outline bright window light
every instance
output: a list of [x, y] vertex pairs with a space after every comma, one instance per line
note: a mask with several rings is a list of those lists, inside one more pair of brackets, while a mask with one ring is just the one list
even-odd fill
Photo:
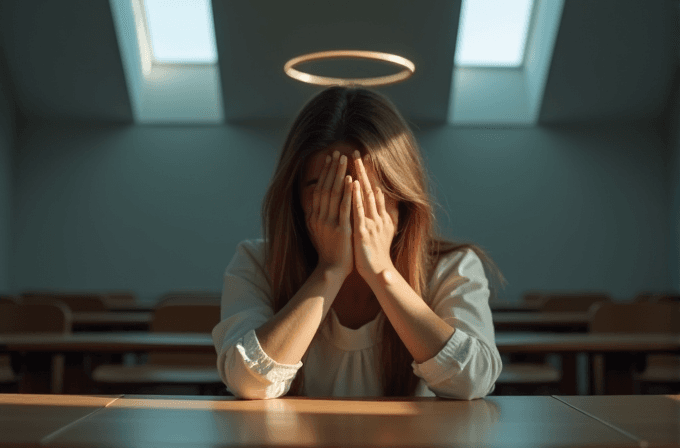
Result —
[[528, 31], [534, 0], [463, 0], [456, 46], [455, 61], [455, 66], [516, 67], [520, 67], [523, 61]]
[[144, 0], [144, 10], [154, 59], [156, 63], [185, 64], [214, 64], [217, 60], [212, 11], [210, 0]]

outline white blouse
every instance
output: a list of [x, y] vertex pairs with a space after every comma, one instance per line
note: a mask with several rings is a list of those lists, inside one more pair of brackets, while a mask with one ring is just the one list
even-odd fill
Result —
[[[264, 262], [264, 239], [244, 240], [237, 245], [236, 252], [225, 271], [221, 305], [221, 321], [211, 332], [218, 357], [217, 367], [222, 380], [230, 393], [240, 398], [261, 399], [277, 398], [287, 393], [298, 370], [305, 368], [304, 395], [346, 397], [381, 396], [378, 350], [382, 339], [381, 326], [387, 317], [380, 311], [374, 320], [355, 330], [342, 326], [332, 308], [312, 341], [304, 358], [295, 365], [281, 364], [269, 357], [261, 347], [254, 331], [274, 316], [273, 296], [265, 277]], [[434, 396], [468, 400], [483, 397], [492, 392], [502, 368], [502, 361], [496, 345], [490, 308], [488, 283], [481, 259], [470, 249], [451, 252], [440, 259], [430, 281], [431, 300], [424, 299], [432, 310], [456, 330], [445, 346], [436, 356], [420, 364], [412, 362], [413, 372], [420, 378], [415, 396]]]

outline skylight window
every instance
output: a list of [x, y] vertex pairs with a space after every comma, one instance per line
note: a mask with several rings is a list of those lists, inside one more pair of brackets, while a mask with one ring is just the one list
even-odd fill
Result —
[[154, 62], [162, 64], [216, 64], [217, 56], [214, 33], [213, 18], [210, 0], [143, 0], [146, 25], [151, 46]]
[[514, 68], [521, 67], [523, 63], [528, 31], [533, 8], [534, 0], [462, 0], [462, 6], [455, 55], [455, 66], [498, 67]]

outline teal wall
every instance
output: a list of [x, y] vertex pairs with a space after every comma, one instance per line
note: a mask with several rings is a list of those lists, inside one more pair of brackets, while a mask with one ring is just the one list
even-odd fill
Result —
[[13, 168], [13, 158], [15, 147], [16, 134], [14, 102], [10, 92], [10, 87], [2, 58], [0, 58], [0, 292], [11, 292], [10, 279], [11, 239], [12, 196]]
[[669, 245], [671, 248], [671, 255], [669, 259], [669, 265], [671, 282], [675, 289], [680, 290], [680, 77], [677, 77], [672, 96], [672, 104], [670, 108], [668, 129], [669, 133], [668, 143], [668, 156], [669, 162], [667, 166], [667, 176], [668, 182], [670, 219], [669, 223], [671, 238]]
[[[144, 302], [152, 302], [171, 289], [221, 289], [221, 276], [239, 240], [261, 237], [261, 204], [287, 129], [280, 125], [167, 127], [161, 126], [88, 127], [32, 124], [19, 134], [16, 168], [13, 289], [21, 290], [39, 288], [84, 289], [133, 289]], [[671, 255], [667, 185], [663, 175], [666, 143], [657, 129], [629, 124], [612, 126], [493, 129], [426, 127], [416, 130], [433, 181], [432, 188], [441, 207], [436, 210], [442, 232], [449, 237], [475, 241], [489, 252], [510, 282], [499, 298], [517, 301], [526, 289], [592, 289], [608, 291], [617, 299], [623, 300], [642, 290], [665, 290], [672, 286], [667, 261]]]
[[441, 220], [446, 236], [474, 240], [487, 249], [504, 273], [509, 283], [499, 294], [509, 300], [517, 300], [526, 289], [608, 291], [615, 299], [624, 300], [643, 290], [664, 290], [670, 287], [668, 268], [669, 242], [667, 195], [663, 171], [665, 142], [657, 129], [642, 125], [604, 125], [597, 126], [534, 127], [523, 129], [459, 129], [451, 128], [420, 133], [421, 144], [427, 151], [428, 163], [438, 180], [438, 198], [449, 214]]

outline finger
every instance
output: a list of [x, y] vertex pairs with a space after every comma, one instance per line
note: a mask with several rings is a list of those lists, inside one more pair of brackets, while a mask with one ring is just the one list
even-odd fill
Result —
[[324, 182], [327, 174], [330, 168], [330, 156], [326, 156], [325, 162], [315, 186], [313, 193], [313, 211], [314, 215], [313, 219], [316, 220], [321, 216], [321, 212], [320, 207], [321, 207], [322, 191]]
[[344, 179], [344, 190], [343, 199], [341, 204], [340, 219], [340, 223], [344, 229], [351, 233], [350, 217], [352, 210], [352, 190], [353, 184], [351, 175], [347, 175]]
[[355, 214], [354, 219], [355, 233], [358, 234], [360, 228], [365, 225], [364, 208], [362, 198], [361, 187], [359, 181], [355, 181], [353, 184], [353, 190], [354, 208]]
[[363, 194], [364, 192], [366, 215], [369, 218], [375, 220], [379, 217], [375, 202], [375, 196], [362, 160], [359, 151], [355, 150], [354, 154], [355, 160], [355, 165], [358, 177], [361, 184]]
[[330, 207], [330, 193], [333, 183], [335, 179], [335, 175], [337, 170], [339, 153], [337, 150], [333, 154], [331, 165], [328, 172], [323, 185], [321, 197], [320, 218], [322, 220], [327, 220], [329, 215]]
[[332, 191], [330, 195], [329, 214], [328, 219], [334, 223], [337, 221], [339, 213], [338, 206], [342, 196], [346, 170], [346, 156], [342, 155], [339, 159], [336, 172], [333, 178], [333, 184]]

